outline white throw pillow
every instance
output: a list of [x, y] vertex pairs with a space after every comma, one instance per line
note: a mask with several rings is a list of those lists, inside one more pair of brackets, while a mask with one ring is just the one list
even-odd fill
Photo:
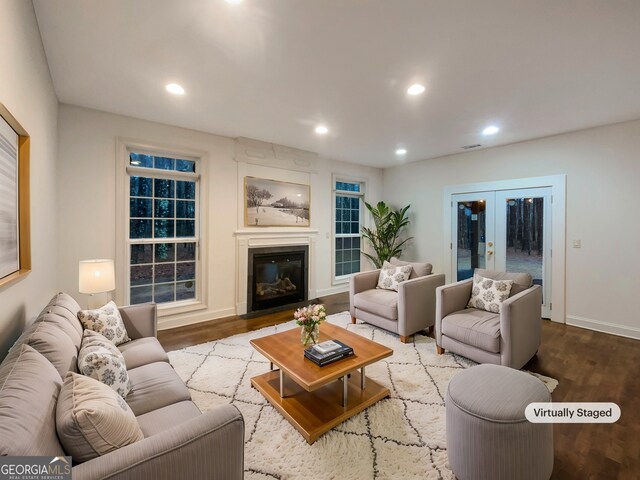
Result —
[[409, 279], [412, 271], [412, 265], [395, 266], [385, 261], [380, 272], [377, 288], [389, 290], [398, 291], [398, 284]]
[[91, 377], [110, 387], [123, 398], [131, 391], [131, 382], [128, 375], [124, 358], [120, 351], [109, 340], [99, 333], [86, 329], [83, 334], [82, 342], [78, 356], [78, 369], [81, 374]]
[[101, 334], [109, 340], [116, 346], [130, 341], [125, 327], [119, 311], [115, 303], [111, 301], [104, 306], [100, 308], [92, 310], [79, 310], [78, 317], [84, 328], [92, 330]]
[[490, 312], [499, 313], [502, 302], [508, 299], [513, 284], [513, 280], [493, 280], [474, 273], [472, 294], [467, 306], [484, 310]]
[[69, 372], [66, 376], [59, 395], [56, 410], [56, 430], [66, 453], [73, 457], [74, 462], [84, 462], [143, 439], [144, 436], [132, 411], [126, 402], [116, 393], [108, 387], [92, 378]]

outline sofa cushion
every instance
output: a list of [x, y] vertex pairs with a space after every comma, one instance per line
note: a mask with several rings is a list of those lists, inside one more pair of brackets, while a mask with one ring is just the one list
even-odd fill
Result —
[[397, 320], [398, 316], [398, 293], [394, 291], [381, 289], [371, 289], [356, 294], [353, 298], [354, 307], [377, 315], [388, 319]]
[[127, 404], [115, 391], [93, 378], [69, 372], [62, 387], [56, 411], [56, 419], [58, 435], [68, 454], [77, 462], [84, 462], [143, 439], [144, 437], [133, 413]]
[[429, 275], [432, 273], [432, 265], [429, 263], [409, 262], [403, 261], [395, 257], [390, 258], [390, 263], [397, 266], [412, 265], [412, 271], [409, 279], [411, 279]]
[[128, 335], [118, 308], [114, 302], [110, 301], [105, 305], [97, 309], [89, 310], [80, 310], [78, 313], [78, 318], [84, 327], [102, 334], [116, 346], [122, 343], [128, 342], [131, 340]]
[[136, 416], [179, 402], [191, 399], [189, 390], [170, 364], [165, 362], [156, 362], [129, 370], [129, 375], [132, 382], [132, 390], [126, 398], [127, 402]]
[[131, 389], [131, 385], [125, 361], [120, 351], [106, 338], [100, 334], [88, 329], [84, 331], [81, 348], [78, 354], [78, 368], [81, 373], [97, 380], [111, 388], [117, 393], [124, 398], [128, 394]]
[[378, 283], [376, 288], [397, 291], [398, 289], [398, 284], [409, 279], [412, 269], [411, 265], [395, 266], [385, 261], [380, 271]]
[[0, 367], [0, 455], [39, 455], [64, 456], [65, 452], [57, 437], [55, 417], [56, 405], [62, 381], [58, 372], [46, 358], [28, 345], [22, 344], [11, 351]]
[[156, 362], [169, 362], [168, 356], [158, 340], [154, 337], [144, 337], [121, 344], [117, 347], [121, 352], [124, 358], [127, 368], [130, 369]]
[[55, 325], [65, 333], [71, 340], [78, 351], [82, 338], [82, 332], [79, 333], [67, 319], [51, 310], [56, 308], [56, 307], [47, 307], [33, 323], [42, 322], [47, 322]]
[[441, 323], [441, 328], [442, 334], [466, 344], [488, 351], [496, 353], [500, 353], [500, 318], [498, 314], [478, 309], [468, 308], [450, 314], [443, 319]]
[[191, 401], [182, 401], [141, 415], [136, 418], [145, 437], [151, 436], [176, 426], [193, 418], [199, 417], [201, 413], [197, 406]]
[[71, 339], [59, 326], [53, 323], [43, 322], [37, 322], [27, 327], [16, 343], [29, 345], [45, 357], [56, 369], [60, 375], [63, 380], [68, 371], [77, 371], [77, 351], [76, 347]]
[[509, 298], [509, 294], [511, 290], [513, 282], [512, 280], [495, 280], [483, 277], [476, 273], [473, 278], [473, 283], [471, 297], [467, 306], [484, 310], [495, 313], [499, 313], [501, 304]]
[[55, 313], [65, 318], [78, 333], [81, 338], [83, 329], [83, 328], [77, 317], [77, 313], [81, 308], [74, 298], [67, 294], [62, 292], [60, 292], [51, 299], [43, 311], [50, 311], [51, 313]]

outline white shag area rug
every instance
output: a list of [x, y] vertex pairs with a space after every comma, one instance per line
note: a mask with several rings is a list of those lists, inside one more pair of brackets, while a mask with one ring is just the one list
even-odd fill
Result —
[[[392, 348], [393, 356], [367, 367], [366, 375], [391, 389], [391, 397], [377, 403], [328, 432], [311, 445], [250, 385], [250, 378], [269, 370], [269, 362], [249, 345], [249, 340], [293, 328], [299, 328], [293, 321], [264, 329], [186, 348], [168, 353], [171, 363], [190, 389], [193, 400], [203, 412], [222, 404], [232, 403], [238, 407], [245, 419], [245, 480], [289, 479], [339, 480], [406, 479], [455, 479], [449, 468], [446, 449], [444, 395], [449, 380], [462, 369], [475, 365], [472, 361], [453, 354], [436, 355], [434, 339], [416, 334], [414, 343], [402, 344], [396, 335], [363, 323], [353, 325], [348, 312], [328, 316], [328, 321]], [[542, 380], [552, 392], [557, 385], [557, 380], [533, 374]]]

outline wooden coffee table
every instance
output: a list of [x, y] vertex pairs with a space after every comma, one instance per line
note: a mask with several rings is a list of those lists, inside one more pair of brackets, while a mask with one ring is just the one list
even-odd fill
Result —
[[[252, 384], [303, 436], [310, 445], [324, 433], [378, 401], [390, 395], [389, 389], [365, 376], [365, 367], [393, 354], [393, 350], [335, 325], [325, 323], [320, 326], [320, 341], [337, 339], [354, 348], [354, 355], [322, 367], [318, 366], [303, 356], [304, 347], [300, 340], [300, 327], [249, 341], [253, 347], [271, 362], [271, 371], [250, 379]], [[273, 370], [274, 364], [279, 369]]]

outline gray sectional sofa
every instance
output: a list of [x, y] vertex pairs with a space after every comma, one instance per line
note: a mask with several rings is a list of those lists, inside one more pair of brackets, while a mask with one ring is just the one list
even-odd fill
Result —
[[[170, 364], [166, 353], [156, 338], [156, 308], [154, 303], [120, 308], [121, 314], [131, 341], [118, 347], [122, 352], [133, 387], [125, 400], [135, 415], [145, 438], [132, 444], [86, 462], [73, 465], [73, 479], [213, 479], [230, 480], [243, 478], [244, 418], [234, 406], [226, 405], [203, 414], [191, 400], [189, 391]], [[33, 324], [28, 326], [0, 366], [0, 455], [66, 456], [56, 432], [56, 405], [61, 386], [68, 370], [77, 372], [77, 353], [82, 339], [83, 327], [76, 317], [81, 306], [68, 294], [60, 293], [53, 298]]]

